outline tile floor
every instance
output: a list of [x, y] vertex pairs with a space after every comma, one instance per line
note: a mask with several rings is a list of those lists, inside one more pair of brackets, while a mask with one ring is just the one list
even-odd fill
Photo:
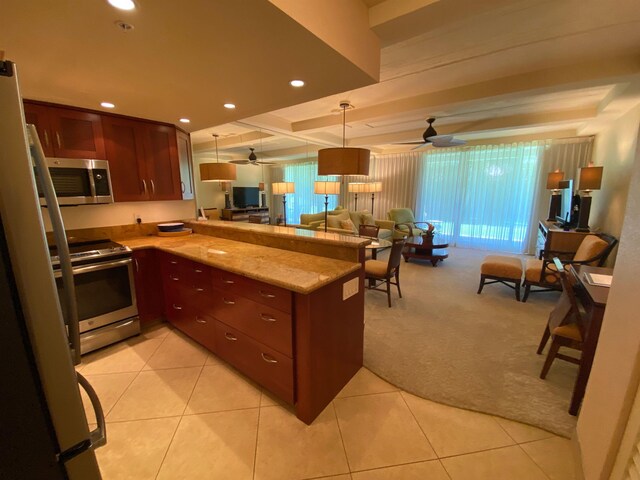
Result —
[[[137, 337], [83, 357], [83, 364], [77, 368], [93, 383], [106, 412], [108, 443], [96, 452], [104, 479], [234, 479], [276, 480], [301, 479], [368, 480], [502, 480], [574, 480], [570, 442], [540, 429], [495, 417], [441, 405], [401, 391], [363, 368], [310, 426], [298, 421], [292, 411], [235, 370], [166, 324], [161, 324]], [[90, 422], [94, 418], [85, 398]]]

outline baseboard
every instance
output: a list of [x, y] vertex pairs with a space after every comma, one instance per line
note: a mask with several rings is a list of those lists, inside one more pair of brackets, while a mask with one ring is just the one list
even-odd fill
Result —
[[574, 464], [574, 471], [576, 480], [585, 480], [584, 474], [582, 466], [582, 458], [581, 449], [577, 433], [575, 429], [571, 437], [571, 442]]

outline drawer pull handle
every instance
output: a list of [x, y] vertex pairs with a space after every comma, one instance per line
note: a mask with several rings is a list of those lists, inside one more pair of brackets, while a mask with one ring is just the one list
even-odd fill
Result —
[[237, 337], [236, 337], [230, 333], [225, 333], [225, 338], [228, 340], [233, 341], [237, 341]]
[[177, 265], [178, 263], [178, 262], [174, 260], [173, 260], [169, 262], [172, 263], [170, 264]]
[[223, 298], [223, 302], [228, 305], [235, 305], [235, 302], [234, 301], [228, 300], [225, 298]]
[[182, 307], [178, 305], [174, 304], [172, 305], [175, 310], [182, 310]]
[[274, 358], [267, 354], [263, 353], [261, 353], [262, 358], [265, 362], [273, 364], [275, 364], [279, 362]]
[[206, 324], [207, 322], [207, 321], [197, 316], [196, 315], [195, 321], [200, 324]]
[[276, 318], [268, 315], [266, 314], [260, 314], [260, 318], [265, 321], [270, 322], [275, 322], [276, 320]]
[[232, 280], [229, 280], [223, 279], [223, 283], [226, 284], [233, 284], [236, 283]]
[[170, 279], [174, 281], [179, 281], [179, 277], [170, 276]]
[[198, 292], [202, 292], [205, 290], [202, 288], [197, 287], [194, 289]]
[[277, 297], [273, 294], [268, 293], [261, 290], [259, 290], [259, 294], [263, 297], [268, 298], [274, 298]]
[[195, 273], [203, 273], [203, 271], [199, 269], [195, 269]]

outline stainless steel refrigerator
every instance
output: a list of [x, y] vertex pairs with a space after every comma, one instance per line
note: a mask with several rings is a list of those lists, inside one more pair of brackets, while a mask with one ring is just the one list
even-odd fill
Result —
[[[34, 164], [45, 189], [50, 191], [47, 197], [48, 213], [51, 217], [58, 250], [69, 253], [63, 223], [46, 167], [35, 129], [26, 127], [15, 63], [0, 60], [0, 325], [0, 369], [2, 377], [0, 393], [0, 431], [0, 478], [23, 479], [56, 479], [89, 480], [101, 478], [94, 449], [105, 442], [104, 417], [97, 397], [88, 382], [75, 372], [74, 365], [80, 358], [76, 319], [63, 317], [59, 301], [71, 302], [75, 295], [70, 262], [63, 269], [65, 297], [59, 300], [50, 260], [41, 211], [35, 184]], [[98, 421], [98, 427], [90, 432], [82, 403], [80, 385], [89, 393]]]

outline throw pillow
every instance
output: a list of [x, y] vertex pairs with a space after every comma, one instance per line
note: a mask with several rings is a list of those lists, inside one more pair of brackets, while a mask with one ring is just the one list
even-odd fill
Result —
[[351, 230], [354, 234], [358, 232], [354, 224], [351, 219], [347, 219], [349, 220], [343, 220], [340, 222], [342, 229], [349, 230]]
[[336, 215], [328, 215], [327, 220], [328, 227], [333, 228], [342, 228], [340, 223], [342, 220], [346, 220], [350, 218], [348, 212], [344, 212]]
[[368, 213], [363, 213], [362, 216], [362, 224], [367, 225], [376, 225], [372, 214]]

